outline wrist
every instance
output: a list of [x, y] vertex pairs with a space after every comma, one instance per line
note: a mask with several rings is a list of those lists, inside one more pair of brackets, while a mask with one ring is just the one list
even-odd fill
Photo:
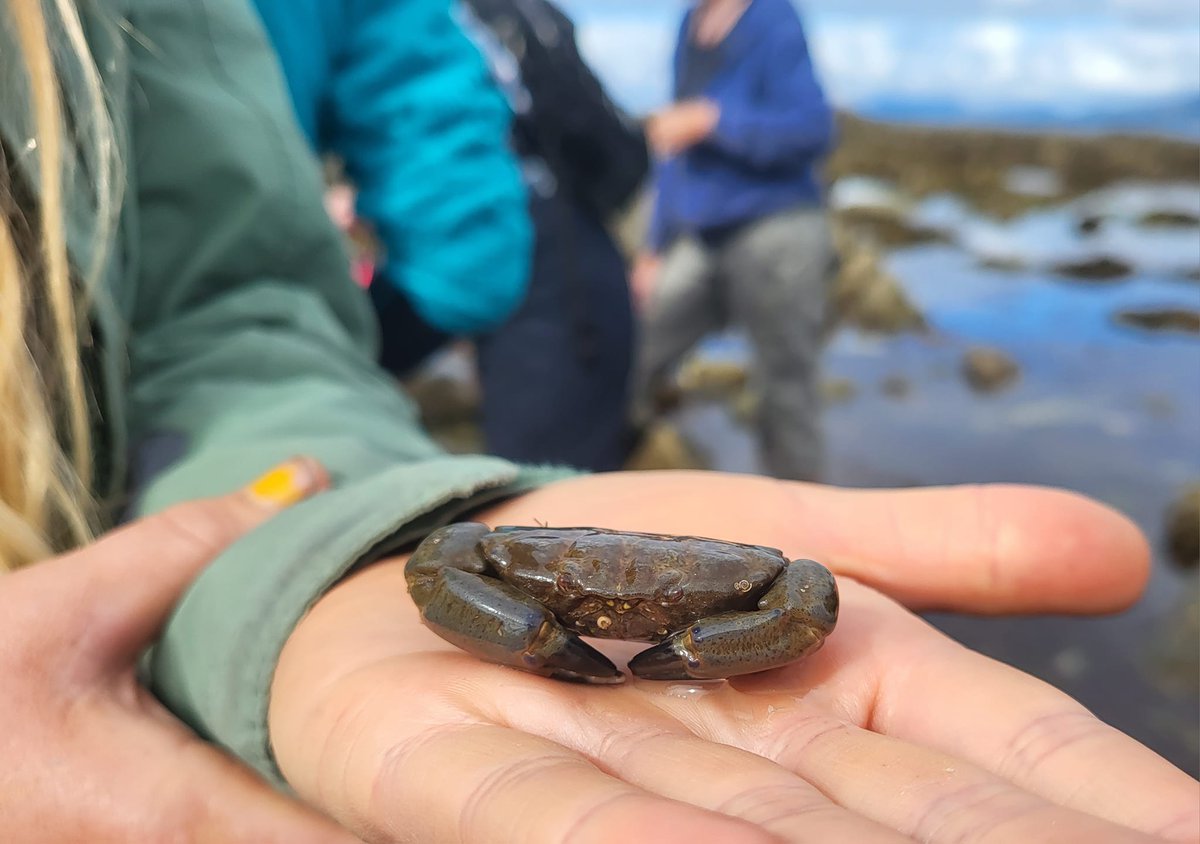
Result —
[[287, 782], [300, 794], [311, 799], [342, 794], [346, 783], [332, 781], [345, 768], [336, 757], [347, 756], [355, 740], [338, 732], [365, 692], [356, 679], [372, 674], [371, 667], [388, 659], [401, 632], [391, 629], [402, 614], [398, 608], [410, 605], [403, 577], [404, 558], [394, 558], [380, 562], [349, 577], [325, 594], [298, 623], [282, 649], [272, 682], [268, 713], [268, 730], [276, 761]]

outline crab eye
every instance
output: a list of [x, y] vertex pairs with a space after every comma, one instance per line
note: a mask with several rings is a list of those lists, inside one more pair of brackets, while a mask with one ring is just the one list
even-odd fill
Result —
[[569, 573], [564, 573], [559, 575], [556, 581], [556, 586], [559, 591], [565, 593], [571, 593], [577, 591], [580, 586], [576, 577]]
[[681, 585], [673, 585], [668, 587], [663, 591], [662, 596], [663, 601], [670, 603], [678, 603], [684, 597], [684, 591]]

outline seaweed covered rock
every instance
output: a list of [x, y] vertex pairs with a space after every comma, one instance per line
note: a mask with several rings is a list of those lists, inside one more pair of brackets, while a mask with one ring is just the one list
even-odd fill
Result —
[[1164, 309], [1126, 310], [1116, 313], [1112, 319], [1120, 325], [1147, 331], [1166, 332], [1177, 332], [1193, 334], [1200, 334], [1200, 311], [1183, 308], [1162, 308]]
[[1110, 257], [1100, 257], [1056, 264], [1052, 269], [1055, 274], [1069, 279], [1086, 281], [1107, 282], [1123, 280], [1132, 274], [1133, 268], [1126, 262]]
[[910, 397], [913, 391], [913, 383], [911, 379], [901, 374], [895, 373], [885, 377], [880, 384], [880, 391], [887, 397], [894, 400], [901, 401]]
[[[1193, 140], [1146, 136], [1027, 133], [1003, 130], [932, 127], [877, 122], [844, 113], [839, 115], [839, 144], [825, 172], [830, 181], [854, 175], [887, 181], [905, 194], [918, 199], [943, 192], [962, 196], [973, 208], [989, 216], [1011, 218], [1031, 209], [1055, 205], [1121, 181], [1196, 184], [1199, 175], [1196, 165], [1199, 147]], [[1033, 168], [1052, 174], [1058, 191], [1013, 191], [1013, 170]]]
[[731, 397], [744, 388], [749, 379], [749, 371], [745, 364], [736, 361], [720, 360], [694, 356], [686, 361], [681, 368], [677, 377], [677, 387], [684, 395], [713, 399], [723, 399]]
[[878, 247], [889, 249], [935, 242], [948, 242], [948, 237], [944, 232], [914, 223], [905, 214], [890, 208], [853, 207], [836, 212], [836, 219], [846, 230]]
[[831, 378], [822, 382], [820, 389], [823, 404], [830, 406], [846, 404], [852, 401], [857, 397], [858, 389], [854, 382], [846, 378]]
[[1166, 536], [1167, 546], [1174, 561], [1182, 567], [1193, 568], [1200, 566], [1200, 482], [1188, 487], [1169, 510], [1166, 522]]
[[422, 423], [427, 427], [473, 419], [477, 416], [480, 408], [480, 396], [477, 386], [467, 381], [441, 376], [426, 377], [420, 376], [404, 383], [404, 389], [418, 406]]
[[1014, 359], [1001, 350], [987, 347], [975, 347], [968, 350], [964, 356], [962, 366], [963, 376], [972, 389], [980, 393], [992, 393], [1007, 388], [1017, 381], [1020, 376], [1020, 368]]
[[927, 331], [928, 326], [923, 315], [912, 302], [901, 284], [883, 265], [883, 257], [877, 248], [865, 243], [852, 233], [839, 229], [837, 243], [841, 262], [838, 274], [834, 281], [831, 296], [832, 324], [848, 324], [865, 331], [887, 334]]
[[641, 440], [626, 464], [625, 469], [637, 471], [691, 469], [709, 469], [709, 465], [686, 440], [676, 427], [668, 423], [660, 422], [652, 425], [644, 433]]
[[1191, 228], [1200, 227], [1200, 218], [1192, 214], [1178, 211], [1155, 211], [1144, 215], [1137, 221], [1140, 226], [1151, 228]]
[[478, 386], [474, 381], [441, 375], [421, 374], [406, 381], [402, 386], [418, 407], [422, 427], [444, 448], [451, 453], [481, 453], [484, 448], [483, 436], [479, 421], [481, 398]]

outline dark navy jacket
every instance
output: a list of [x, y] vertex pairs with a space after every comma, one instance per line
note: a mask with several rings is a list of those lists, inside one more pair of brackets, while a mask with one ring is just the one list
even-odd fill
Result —
[[[714, 55], [707, 55], [690, 41], [693, 11], [683, 19], [675, 56], [675, 87], [677, 99], [700, 95], [717, 103], [722, 115], [713, 136], [685, 153], [660, 164], [657, 177], [658, 198], [650, 235], [650, 248], [660, 252], [681, 234], [701, 235], [751, 221], [785, 209], [822, 203], [822, 190], [816, 168], [832, 141], [834, 119], [813, 70], [802, 23], [790, 0], [754, 0]], [[696, 82], [698, 63], [708, 64], [701, 91], [687, 90]]]

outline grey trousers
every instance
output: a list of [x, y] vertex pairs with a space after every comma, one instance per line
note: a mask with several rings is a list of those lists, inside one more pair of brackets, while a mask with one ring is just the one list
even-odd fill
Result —
[[757, 220], [707, 243], [687, 236], [675, 242], [665, 255], [663, 267], [644, 314], [636, 394], [640, 402], [646, 400], [689, 351], [705, 336], [730, 326], [747, 332], [754, 349], [753, 381], [762, 399], [758, 420], [760, 453], [767, 470], [777, 478], [818, 480], [822, 466], [818, 365], [830, 283], [836, 262], [828, 220], [822, 210], [807, 208], [786, 211]]

